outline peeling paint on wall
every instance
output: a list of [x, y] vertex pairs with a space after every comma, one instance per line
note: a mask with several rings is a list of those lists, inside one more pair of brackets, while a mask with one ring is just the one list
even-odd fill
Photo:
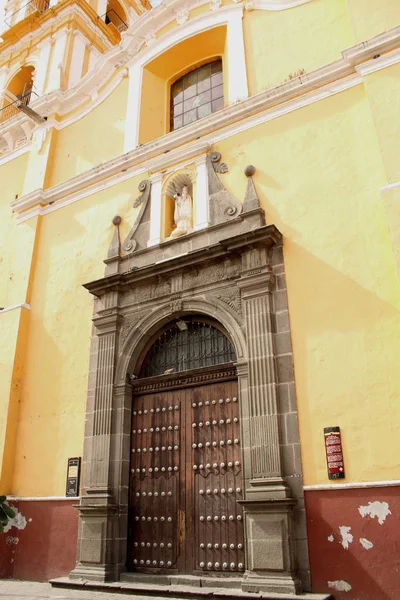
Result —
[[9, 520], [8, 524], [4, 527], [4, 532], [7, 533], [12, 527], [16, 527], [17, 529], [22, 530], [26, 528], [27, 524], [26, 518], [14, 507], [12, 507], [15, 511], [15, 516], [14, 518]]
[[368, 550], [372, 548], [373, 548], [373, 543], [365, 538], [360, 538], [359, 541], [362, 546], [366, 549]]
[[328, 587], [329, 587], [338, 591], [343, 591], [347, 592], [351, 590], [352, 586], [347, 582], [343, 580], [337, 580], [335, 581], [328, 581]]
[[372, 518], [377, 517], [379, 525], [382, 525], [385, 521], [388, 515], [391, 514], [388, 503], [387, 502], [373, 501], [375, 502], [370, 502], [365, 506], [359, 506], [358, 510], [361, 516], [365, 518], [368, 514]]
[[351, 527], [345, 526], [339, 526], [339, 530], [342, 538], [341, 542], [340, 542], [343, 547], [343, 548], [347, 550], [349, 548], [349, 544], [353, 542], [353, 535], [350, 533]]
[[6, 541], [6, 543], [11, 545], [12, 544], [17, 545], [19, 541], [19, 538], [17, 537], [7, 536]]

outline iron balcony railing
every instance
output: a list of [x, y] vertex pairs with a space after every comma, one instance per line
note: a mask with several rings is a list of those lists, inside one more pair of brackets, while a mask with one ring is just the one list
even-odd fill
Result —
[[3, 122], [21, 113], [18, 106], [22, 104], [26, 106], [29, 104], [33, 96], [38, 97], [38, 95], [30, 89], [21, 94], [16, 96], [16, 99], [11, 102], [7, 102], [7, 100], [3, 100], [3, 102], [6, 102], [0, 109], [0, 122]]
[[21, 21], [25, 18], [36, 12], [41, 13], [45, 12], [50, 6], [50, 0], [30, 0], [24, 4], [16, 11], [4, 19], [5, 24], [10, 27]]
[[120, 33], [127, 30], [128, 26], [126, 22], [122, 19], [114, 9], [111, 9], [104, 14], [101, 18], [105, 23], [107, 25], [111, 23]]

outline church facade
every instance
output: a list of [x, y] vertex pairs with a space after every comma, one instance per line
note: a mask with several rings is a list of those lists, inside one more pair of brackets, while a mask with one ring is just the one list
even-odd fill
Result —
[[317, 592], [357, 600], [395, 599], [399, 584], [396, 557], [400, 504], [398, 441], [400, 262], [398, 141], [399, 137], [400, 9], [390, 0], [375, 7], [361, 0], [302, 0], [212, 1], [62, 0], [58, 2], [9, 0], [1, 9], [4, 22], [0, 46], [0, 211], [0, 403], [0, 490], [18, 513], [0, 537], [0, 576], [34, 580], [68, 577], [69, 581], [171, 583], [196, 579], [198, 586], [224, 585], [247, 592]]

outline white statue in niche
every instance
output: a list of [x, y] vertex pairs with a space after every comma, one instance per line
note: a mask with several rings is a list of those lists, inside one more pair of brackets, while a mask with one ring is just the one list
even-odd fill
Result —
[[185, 234], [192, 230], [192, 199], [188, 191], [187, 186], [183, 186], [181, 193], [174, 194], [175, 206], [174, 219], [176, 227], [171, 234], [171, 238], [177, 237]]
[[191, 195], [192, 184], [190, 176], [187, 174], [179, 174], [171, 180], [167, 187], [167, 195], [174, 199], [175, 203], [174, 216], [174, 221], [176, 226], [170, 234], [170, 239], [172, 239], [187, 234], [193, 230], [193, 203]]

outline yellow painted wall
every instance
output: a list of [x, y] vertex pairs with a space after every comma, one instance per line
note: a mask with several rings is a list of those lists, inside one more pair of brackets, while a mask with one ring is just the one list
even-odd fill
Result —
[[382, 200], [388, 225], [389, 232], [391, 240], [393, 252], [397, 268], [398, 276], [400, 282], [400, 186], [382, 191]]
[[0, 210], [0, 306], [6, 307], [25, 302], [29, 275], [30, 260], [29, 255], [29, 248], [32, 242], [32, 231], [34, 227], [31, 222], [18, 225], [8, 204], [21, 195], [29, 153], [27, 153], [0, 167], [0, 181], [1, 185]]
[[256, 10], [245, 13], [243, 22], [248, 74], [249, 94], [254, 94], [277, 85], [289, 79], [289, 75], [303, 69], [307, 72], [341, 58], [341, 51], [355, 43], [348, 19], [345, 0], [312, 0], [311, 2], [289, 9], [280, 11]]
[[21, 310], [15, 310], [0, 315], [0, 337], [1, 341], [0, 348], [0, 494], [5, 493], [9, 493], [11, 490], [9, 479], [10, 470], [14, 466], [5, 463], [7, 429], [9, 422], [9, 418], [13, 416], [10, 404], [10, 398], [13, 380], [14, 364]]
[[[24, 154], [13, 161], [0, 167], [0, 179], [2, 191], [0, 202], [0, 306], [7, 309], [19, 304], [30, 302], [30, 288], [37, 227], [37, 217], [18, 226], [8, 203], [21, 194], [27, 162], [28, 154]], [[24, 363], [24, 351], [29, 320], [29, 312], [25, 309], [17, 308], [0, 314], [0, 480], [0, 492], [11, 492], [11, 482], [14, 460], [15, 437], [19, 410], [19, 405]]]
[[[380, 191], [385, 179], [368, 102], [362, 85], [340, 94], [228, 139], [216, 146], [229, 166], [229, 174], [221, 176], [232, 192], [243, 198], [245, 187], [244, 167], [250, 162], [257, 166], [255, 181], [269, 221], [275, 223], [285, 237], [285, 256], [298, 397], [305, 484], [320, 483], [327, 481], [322, 431], [324, 426], [340, 425], [343, 432], [347, 481], [399, 478], [397, 457], [400, 383], [397, 376], [400, 341], [398, 336], [400, 299], [399, 288]], [[133, 215], [131, 207], [139, 178], [45, 216], [43, 223], [32, 300], [31, 331], [27, 347], [27, 361], [13, 492], [20, 494], [60, 494], [64, 490], [66, 457], [81, 453], [82, 446], [90, 331], [91, 298], [80, 284], [102, 276], [104, 258], [112, 232], [110, 221], [114, 214]], [[38, 377], [44, 366], [51, 377]], [[125, 229], [129, 228], [131, 220], [126, 218]], [[39, 469], [46, 474], [37, 480]]]
[[140, 176], [47, 215], [43, 219], [31, 298], [30, 330], [26, 346], [25, 361], [26, 365], [22, 390], [12, 494], [25, 496], [64, 495], [67, 460], [69, 456], [82, 456], [84, 430], [92, 309], [92, 297], [81, 285], [104, 275], [104, 260], [113, 234], [112, 217], [116, 214], [124, 215], [123, 235], [129, 230], [137, 212], [131, 207], [138, 194], [137, 185], [144, 178]]
[[400, 65], [396, 64], [383, 70], [372, 73], [365, 77], [365, 83], [380, 147], [388, 183], [392, 183], [400, 180], [400, 163], [399, 159], [400, 147]]
[[385, 179], [368, 102], [362, 86], [339, 94], [215, 145], [230, 168], [230, 174], [223, 176], [231, 191], [243, 198], [246, 184], [243, 170], [247, 164], [254, 164], [258, 169], [254, 177], [269, 223], [274, 223], [284, 234], [284, 250], [298, 401], [304, 479], [306, 484], [327, 483], [323, 435], [323, 427], [339, 425], [342, 429], [347, 481], [361, 481], [400, 478], [398, 425], [400, 418], [400, 384], [398, 361], [400, 354], [400, 291], [380, 191]]
[[[395, 66], [367, 77], [365, 89], [363, 84], [222, 141], [215, 146], [229, 166], [229, 173], [220, 176], [232, 194], [242, 199], [245, 192], [244, 166], [251, 163], [258, 167], [254, 180], [269, 221], [284, 233], [286, 269], [297, 387], [305, 484], [327, 482], [322, 427], [341, 425], [348, 481], [400, 479], [398, 434], [400, 382], [398, 377], [400, 289], [394, 257], [400, 257], [398, 190], [381, 195], [380, 189], [389, 181], [398, 180], [396, 141], [399, 137], [399, 68]], [[0, 306], [29, 301], [33, 309], [21, 324], [19, 311], [0, 315], [0, 327], [4, 328], [0, 353], [0, 458], [16, 446], [15, 464], [9, 493], [26, 496], [63, 495], [67, 457], [82, 454], [91, 326], [92, 298], [81, 284], [101, 277], [113, 229], [110, 221], [115, 214], [123, 215], [122, 234], [128, 233], [136, 214], [132, 207], [142, 175], [41, 217], [18, 225], [10, 214], [9, 202], [24, 191], [33, 190], [45, 176], [45, 187], [52, 187], [122, 153], [127, 95], [127, 79], [106, 100], [86, 117], [50, 137], [44, 150], [50, 154], [45, 175], [42, 168], [47, 154], [20, 157], [0, 168], [2, 195], [0, 202]], [[277, 84], [301, 67], [308, 71], [336, 59], [364, 31], [373, 30], [373, 7], [358, 24], [357, 18], [364, 4], [360, 1], [315, 0], [287, 11], [247, 11], [243, 20], [251, 94]], [[151, 86], [157, 77], [165, 88], [177, 73], [220, 49], [222, 39], [210, 35], [205, 46], [190, 43], [152, 62], [147, 71]], [[149, 85], [143, 96], [141, 143], [161, 134], [160, 123], [149, 109], [154, 91]], [[384, 19], [391, 21], [394, 14], [384, 2]], [[167, 104], [157, 109], [167, 121]], [[17, 422], [16, 433], [7, 424]], [[22, 372], [22, 384], [16, 390]]]
[[361, 42], [380, 34], [400, 24], [400, 3], [396, 0], [379, 0], [379, 2], [371, 2], [371, 0], [346, 0], [347, 9], [350, 21], [355, 37], [355, 42]]
[[8, 494], [12, 492], [12, 483], [14, 472], [21, 401], [21, 394], [24, 377], [25, 357], [25, 349], [29, 333], [30, 310], [24, 308], [18, 308], [1, 315], [0, 332], [1, 336], [0, 365], [0, 403], [1, 407], [0, 426], [0, 494]]
[[76, 175], [88, 170], [102, 162], [112, 159], [123, 153], [124, 137], [124, 123], [126, 111], [128, 80], [124, 79], [109, 97], [90, 113], [75, 123], [61, 130], [56, 133], [56, 143], [49, 161], [45, 187], [50, 187], [63, 182]]

